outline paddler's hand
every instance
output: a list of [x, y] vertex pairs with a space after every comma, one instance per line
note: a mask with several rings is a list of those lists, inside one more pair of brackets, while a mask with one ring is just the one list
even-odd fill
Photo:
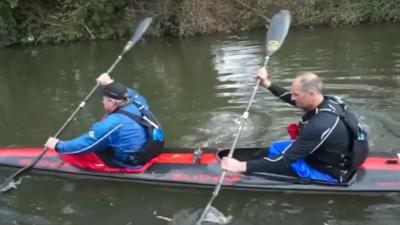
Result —
[[50, 149], [55, 149], [57, 144], [59, 141], [59, 139], [53, 137], [49, 137], [44, 146]]
[[247, 163], [245, 162], [237, 161], [239, 160], [229, 157], [224, 157], [221, 162], [221, 168], [224, 170], [234, 172], [246, 172], [247, 168]]
[[270, 81], [268, 73], [266, 69], [264, 68], [266, 67], [263, 67], [259, 69], [256, 74], [256, 78], [260, 80], [260, 84], [266, 88], [269, 88], [271, 85], [271, 81]]
[[96, 80], [99, 85], [104, 86], [108, 85], [109, 84], [114, 82], [113, 79], [108, 75], [110, 74], [104, 73], [100, 75]]

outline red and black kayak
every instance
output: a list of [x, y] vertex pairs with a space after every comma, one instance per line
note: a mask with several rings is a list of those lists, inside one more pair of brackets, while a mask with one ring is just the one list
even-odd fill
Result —
[[[169, 185], [214, 188], [220, 178], [221, 172], [219, 160], [228, 151], [209, 148], [200, 149], [188, 148], [167, 148], [161, 155], [143, 168], [129, 171], [117, 170], [109, 170], [110, 172], [99, 172], [81, 168], [70, 163], [53, 150], [48, 151], [31, 171], [35, 173], [47, 173], [75, 177], [89, 177], [95, 179], [102, 179], [146, 183], [161, 185]], [[276, 176], [272, 174], [248, 174], [228, 173], [223, 184], [224, 188], [250, 190], [277, 191], [335, 192], [348, 193], [379, 192], [379, 193], [400, 192], [400, 157], [394, 153], [372, 152], [362, 167], [349, 184], [337, 185], [313, 182], [290, 177]], [[0, 166], [17, 169], [30, 164], [42, 152], [42, 148], [0, 148]], [[235, 150], [234, 157], [243, 160], [258, 157], [265, 152], [265, 148], [240, 148]]]

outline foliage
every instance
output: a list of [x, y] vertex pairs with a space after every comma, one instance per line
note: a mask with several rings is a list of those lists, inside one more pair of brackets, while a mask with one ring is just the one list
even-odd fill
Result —
[[[344, 24], [349, 25], [355, 25], [363, 22], [376, 21], [396, 21], [400, 20], [400, 1], [398, 0], [387, 1], [383, 0], [306, 0], [302, 1], [290, 1], [288, 7], [293, 8], [294, 16], [298, 24], [303, 25], [329, 24], [335, 26]], [[298, 4], [298, 2], [302, 2], [304, 4]]]
[[104, 39], [117, 38], [128, 35], [137, 22], [145, 16], [153, 16], [155, 20], [148, 33], [153, 36], [188, 36], [240, 30], [246, 30], [264, 26], [278, 9], [285, 8], [290, 10], [293, 16], [294, 25], [302, 25], [311, 26], [321, 24], [328, 24], [334, 26], [345, 24], [354, 25], [364, 22], [375, 21], [400, 21], [400, 0], [277, 0], [140, 0], [5, 0], [1, 0], [0, 5], [0, 46], [25, 43], [34, 44], [50, 42], [55, 43], [65, 41], [92, 39]]
[[27, 43], [56, 42], [87, 39], [93, 39], [116, 38], [126, 35], [129, 27], [133, 27], [134, 15], [128, 14], [127, 11], [129, 1], [123, 0], [37, 0], [33, 1], [27, 0], [7, 0], [4, 2], [0, 3], [0, 9], [1, 13], [0, 20], [0, 39], [3, 44], [13, 43], [17, 42], [22, 43]]
[[17, 38], [16, 22], [13, 17], [12, 14], [12, 9], [16, 7], [18, 3], [18, 0], [7, 0], [0, 2], [0, 46], [9, 44], [11, 42], [15, 39]]

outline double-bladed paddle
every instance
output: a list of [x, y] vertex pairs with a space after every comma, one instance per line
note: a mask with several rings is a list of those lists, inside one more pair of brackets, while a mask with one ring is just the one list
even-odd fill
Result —
[[[149, 17], [140, 22], [139, 26], [136, 29], [134, 33], [130, 39], [126, 44], [120, 54], [114, 62], [109, 68], [106, 73], [110, 74], [123, 57], [140, 39], [144, 33], [148, 28], [152, 21], [152, 18]], [[43, 150], [32, 163], [24, 167], [17, 171], [5, 180], [0, 186], [0, 192], [5, 192], [15, 187], [21, 183], [21, 180], [14, 181], [16, 178], [20, 177], [23, 173], [28, 171], [35, 166], [46, 153], [48, 150], [48, 148], [44, 146]], [[99, 86], [99, 84], [96, 84], [89, 93], [73, 112], [70, 116], [64, 123], [59, 130], [55, 133], [54, 137], [58, 137], [65, 129], [70, 123], [80, 110], [84, 107], [86, 103], [90, 98]]]
[[[266, 67], [268, 63], [270, 56], [276, 52], [281, 46], [288, 32], [291, 20], [290, 12], [286, 10], [281, 10], [280, 12], [273, 16], [266, 37], [266, 54], [265, 58], [264, 67]], [[213, 217], [217, 215], [220, 217], [224, 215], [221, 213], [216, 214], [217, 210], [211, 206], [213, 201], [217, 196], [219, 192], [226, 174], [226, 171], [223, 171], [209, 201], [196, 223], [197, 225], [201, 225], [203, 221], [208, 221], [207, 216], [209, 215]], [[258, 79], [255, 86], [245, 111], [240, 119], [240, 124], [238, 130], [231, 148], [229, 152], [228, 157], [232, 157], [241, 133], [243, 129], [245, 121], [248, 119], [250, 109], [254, 100], [254, 98], [260, 83], [260, 80]], [[229, 219], [221, 220], [222, 221], [229, 221]]]

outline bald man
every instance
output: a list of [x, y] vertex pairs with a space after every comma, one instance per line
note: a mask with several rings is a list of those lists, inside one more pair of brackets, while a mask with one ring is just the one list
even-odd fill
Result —
[[[297, 139], [290, 141], [273, 143], [269, 149], [269, 153], [259, 159], [248, 161], [239, 161], [233, 158], [224, 157], [221, 163], [222, 169], [235, 172], [262, 173], [262, 172], [279, 174], [313, 180], [335, 183], [346, 182], [356, 170], [359, 165], [354, 166], [352, 151], [355, 136], [341, 117], [345, 111], [339, 100], [333, 97], [324, 96], [322, 92], [323, 86], [321, 79], [315, 74], [310, 72], [303, 72], [296, 76], [292, 83], [291, 92], [277, 85], [271, 83], [266, 70], [263, 68], [257, 72], [257, 78], [260, 79], [260, 84], [282, 100], [303, 110], [304, 114], [298, 124], [298, 135]], [[358, 133], [357, 127], [358, 123], [356, 120], [356, 129]], [[363, 149], [364, 153], [368, 151], [368, 149]]]

